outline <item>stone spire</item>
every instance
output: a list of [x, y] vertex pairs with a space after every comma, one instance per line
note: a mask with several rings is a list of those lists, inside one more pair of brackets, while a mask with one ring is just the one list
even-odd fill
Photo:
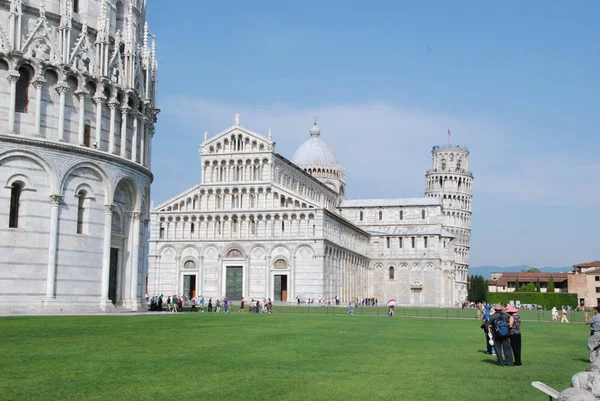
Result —
[[238, 112], [236, 113], [235, 114], [235, 125], [238, 126], [240, 125], [240, 113]]
[[142, 46], [143, 50], [142, 54], [143, 64], [146, 69], [148, 69], [149, 65], [149, 60], [150, 54], [149, 56], [148, 37], [148, 25], [147, 20], [144, 25], [143, 38], [143, 42]]
[[268, 129], [268, 141], [271, 142], [272, 140], [272, 130], [270, 129]]
[[125, 53], [130, 53], [131, 55], [134, 51], [135, 43], [134, 27], [133, 18], [133, 4], [131, 0], [128, 3], [127, 24], [125, 30], [126, 30], [125, 35]]

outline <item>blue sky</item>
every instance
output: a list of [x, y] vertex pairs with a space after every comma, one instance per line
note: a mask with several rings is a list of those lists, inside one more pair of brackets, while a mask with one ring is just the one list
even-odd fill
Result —
[[210, 137], [233, 124], [235, 112], [241, 112], [241, 124], [264, 134], [271, 128], [277, 152], [289, 158], [307, 138], [313, 116], [317, 116], [323, 137], [346, 169], [349, 198], [424, 196], [425, 172], [431, 165], [431, 146], [447, 142], [447, 128], [452, 130], [452, 141], [470, 147], [470, 168], [475, 174], [470, 265], [567, 266], [600, 258], [599, 218], [600, 194], [600, 43], [600, 1], [510, 1], [499, 3], [472, 1], [367, 2], [363, 1], [241, 2], [160, 1], [148, 0], [148, 19], [151, 33], [156, 34], [159, 65], [159, 117], [153, 144], [153, 200], [158, 204], [201, 182], [198, 147], [206, 130]]

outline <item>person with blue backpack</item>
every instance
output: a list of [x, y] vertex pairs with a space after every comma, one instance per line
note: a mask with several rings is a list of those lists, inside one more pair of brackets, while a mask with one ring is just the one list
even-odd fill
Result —
[[[495, 313], [490, 316], [488, 327], [493, 336], [494, 346], [499, 366], [514, 366], [513, 359], [512, 346], [511, 348], [509, 333], [510, 333], [509, 324], [510, 317], [507, 314], [503, 313], [503, 306], [497, 303], [494, 307]], [[506, 361], [503, 360], [503, 351]]]

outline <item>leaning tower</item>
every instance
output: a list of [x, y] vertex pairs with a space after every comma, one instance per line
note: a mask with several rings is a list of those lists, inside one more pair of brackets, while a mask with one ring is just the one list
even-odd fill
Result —
[[6, 0], [0, 10], [0, 122], [0, 181], [3, 188], [0, 195], [0, 242], [5, 248], [0, 262], [3, 278], [0, 282], [0, 309], [17, 312], [104, 311], [144, 309], [145, 251], [151, 181], [151, 144], [157, 112], [156, 103], [157, 66], [155, 42], [146, 22], [146, 0]]
[[470, 246], [470, 233], [473, 175], [468, 169], [469, 149], [463, 145], [435, 145], [432, 150], [433, 168], [426, 173], [426, 185], [425, 196], [430, 197], [435, 197], [441, 200], [444, 214], [444, 225], [455, 237], [454, 245], [455, 255], [455, 282], [457, 287], [458, 299], [462, 301], [467, 297], [468, 258]]

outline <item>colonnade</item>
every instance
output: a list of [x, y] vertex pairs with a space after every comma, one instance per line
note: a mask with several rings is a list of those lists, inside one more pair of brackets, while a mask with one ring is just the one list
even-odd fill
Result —
[[325, 284], [324, 293], [326, 298], [333, 300], [335, 296], [339, 296], [342, 302], [348, 302], [354, 298], [359, 298], [368, 297], [372, 294], [368, 294], [369, 278], [368, 260], [362, 257], [341, 248], [327, 246], [325, 250], [324, 262], [325, 270]]

